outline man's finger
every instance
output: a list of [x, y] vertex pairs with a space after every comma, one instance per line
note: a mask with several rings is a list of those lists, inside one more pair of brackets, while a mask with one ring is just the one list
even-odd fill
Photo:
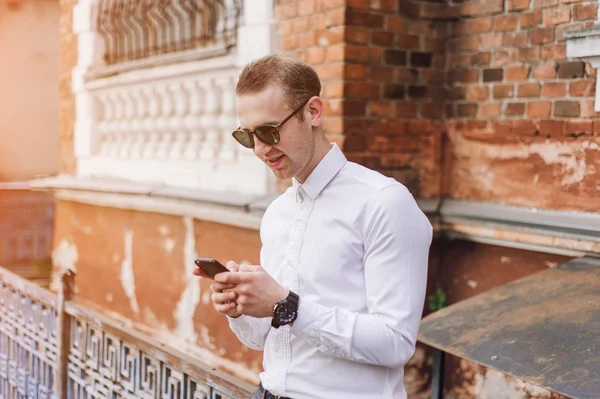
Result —
[[211, 291], [216, 292], [221, 292], [226, 290], [230, 290], [236, 286], [233, 284], [225, 284], [217, 282], [213, 282], [212, 284], [211, 282]]
[[213, 302], [213, 303], [220, 304], [228, 303], [234, 300], [237, 296], [236, 292], [220, 293], [217, 292], [212, 294], [211, 298]]
[[226, 314], [231, 312], [236, 309], [237, 306], [234, 301], [230, 303], [224, 304], [215, 304], [214, 306], [216, 310], [220, 313]]
[[195, 267], [194, 271], [193, 269], [193, 274], [199, 276], [207, 278], [208, 277], [207, 274], [202, 271], [199, 267]]
[[226, 268], [228, 269], [232, 272], [238, 272], [239, 270], [240, 265], [233, 261], [229, 261], [228, 263], [227, 261]]
[[220, 273], [215, 276], [215, 282], [227, 284], [232, 284], [236, 285], [250, 279], [252, 274], [251, 272], [239, 272], [235, 273]]
[[239, 272], [258, 272], [262, 271], [262, 267], [261, 266], [253, 265], [240, 265]]

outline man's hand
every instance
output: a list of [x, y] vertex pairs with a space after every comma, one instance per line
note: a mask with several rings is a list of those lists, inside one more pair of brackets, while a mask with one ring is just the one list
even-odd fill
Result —
[[284, 299], [288, 296], [290, 291], [279, 285], [261, 266], [255, 266], [241, 265], [237, 273], [221, 273], [215, 276], [215, 284], [219, 283], [225, 285], [230, 284], [235, 286], [233, 289], [237, 296], [236, 302], [237, 304], [236, 310], [239, 314], [243, 314], [258, 318], [271, 317], [276, 303]]
[[[239, 317], [242, 314], [236, 310], [237, 305], [235, 301], [237, 297], [237, 293], [231, 290], [235, 286], [232, 284], [224, 284], [216, 282], [213, 282], [210, 287], [212, 293], [211, 298], [214, 308], [219, 312], [233, 318]], [[239, 270], [239, 265], [231, 261], [226, 264], [226, 266], [232, 274]], [[208, 278], [202, 270], [197, 266], [193, 272], [193, 273], [202, 277]], [[219, 273], [222, 274], [230, 274], [230, 273]], [[218, 273], [215, 278], [219, 275]]]

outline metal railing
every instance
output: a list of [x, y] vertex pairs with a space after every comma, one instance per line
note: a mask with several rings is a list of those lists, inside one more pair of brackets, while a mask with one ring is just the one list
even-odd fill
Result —
[[227, 374], [216, 370], [182, 352], [169, 348], [147, 335], [103, 314], [91, 305], [85, 305], [71, 299], [74, 275], [68, 271], [61, 276], [61, 291], [55, 294], [0, 267], [0, 398], [7, 399], [58, 398], [81, 399], [85, 398], [144, 399], [240, 399], [249, 397], [250, 385]]
[[238, 24], [242, 11], [242, 0], [100, 0], [97, 24], [97, 28], [105, 43], [105, 64], [112, 65], [142, 59], [158, 55], [200, 48], [228, 48], [236, 45]]

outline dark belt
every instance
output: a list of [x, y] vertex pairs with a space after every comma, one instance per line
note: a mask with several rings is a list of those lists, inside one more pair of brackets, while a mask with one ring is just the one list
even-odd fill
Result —
[[291, 398], [280, 396], [274, 395], [267, 390], [266, 391], [260, 382], [260, 388], [263, 392], [263, 394], [262, 398], [265, 399], [291, 399]]

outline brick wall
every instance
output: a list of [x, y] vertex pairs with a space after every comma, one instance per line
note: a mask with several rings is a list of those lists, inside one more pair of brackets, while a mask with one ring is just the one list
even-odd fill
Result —
[[437, 196], [439, 192], [439, 144], [442, 128], [441, 121], [444, 115], [444, 76], [446, 23], [402, 14], [396, 0], [305, 0], [301, 1], [279, 0], [275, 12], [280, 21], [283, 51], [313, 65], [323, 81], [323, 97], [326, 106], [325, 131], [331, 139], [343, 144], [344, 151], [349, 159], [376, 169], [405, 183], [413, 193], [423, 197]]
[[276, 7], [284, 51], [315, 66], [324, 83], [323, 97], [326, 103], [325, 131], [335, 140], [341, 143], [348, 158], [392, 176], [404, 183], [419, 197], [449, 196], [459, 198], [561, 209], [600, 210], [600, 200], [593, 198], [599, 174], [592, 165], [600, 161], [597, 136], [600, 132], [600, 115], [593, 112], [595, 71], [582, 61], [567, 59], [565, 33], [592, 27], [597, 16], [597, 0], [474, 0], [470, 1], [366, 0], [279, 0]]
[[460, 19], [452, 24], [449, 32], [446, 82], [451, 103], [447, 105], [447, 128], [452, 145], [450, 174], [447, 183], [447, 193], [454, 197], [552, 208], [600, 211], [600, 201], [594, 200], [597, 182], [600, 177], [592, 166], [600, 160], [599, 151], [585, 149], [597, 145], [600, 128], [600, 114], [594, 113], [595, 71], [587, 64], [577, 59], [567, 59], [565, 33], [591, 27], [597, 18], [598, 4], [596, 0], [483, 0], [452, 7]]

